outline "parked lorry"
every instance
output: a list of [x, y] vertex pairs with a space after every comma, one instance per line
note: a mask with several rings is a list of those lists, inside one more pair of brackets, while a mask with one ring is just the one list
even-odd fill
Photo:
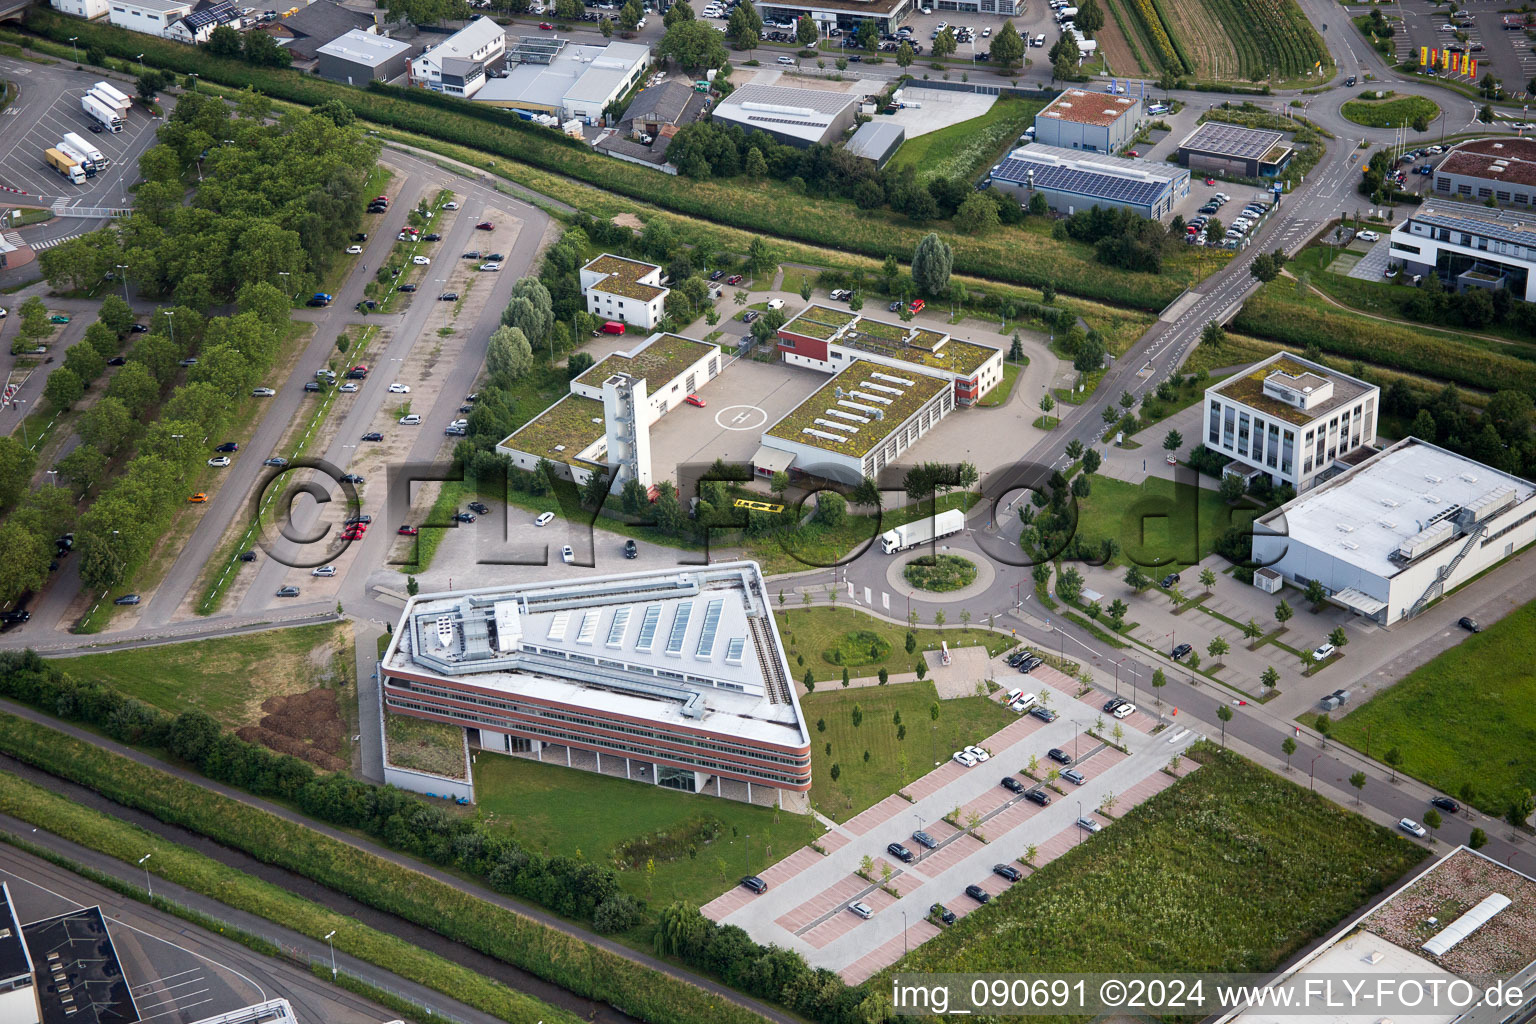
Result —
[[78, 163], [72, 158], [55, 148], [48, 148], [45, 153], [45, 161], [55, 170], [74, 184], [83, 184], [86, 179], [85, 173]]
[[133, 98], [105, 81], [100, 81], [93, 85], [91, 91], [108, 104], [126, 114], [127, 110], [131, 108]]
[[64, 135], [62, 141], [69, 146], [71, 150], [81, 153], [91, 161], [97, 170], [103, 170], [109, 167], [111, 162], [100, 150], [87, 140], [72, 132]]
[[78, 164], [87, 177], [94, 177], [97, 171], [96, 165], [84, 154], [66, 142], [61, 142], [54, 146], [58, 151]]
[[963, 511], [954, 509], [940, 513], [934, 517], [926, 517], [897, 527], [880, 535], [881, 548], [885, 554], [892, 554], [940, 538], [959, 533], [964, 528], [965, 516]]
[[114, 108], [108, 106], [91, 94], [83, 96], [81, 102], [82, 108], [86, 114], [102, 125], [105, 130], [114, 133], [120, 133], [123, 128], [123, 119]]

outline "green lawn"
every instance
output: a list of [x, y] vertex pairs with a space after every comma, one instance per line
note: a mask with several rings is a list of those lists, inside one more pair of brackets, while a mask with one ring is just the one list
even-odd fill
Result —
[[[993, 655], [1019, 643], [1013, 637], [979, 628], [967, 629], [959, 622], [959, 609], [950, 612], [944, 628], [917, 627], [914, 631], [917, 647], [912, 655], [905, 651], [907, 627], [884, 621], [852, 608], [816, 607], [797, 607], [791, 594], [786, 593], [786, 603], [777, 606], [776, 619], [793, 677], [799, 682], [808, 668], [817, 683], [841, 679], [842, 668], [846, 665], [852, 676], [873, 676], [883, 667], [891, 674], [912, 672], [923, 650], [938, 650], [942, 641], [947, 641], [950, 648], [985, 645]], [[879, 642], [885, 656], [866, 660], [834, 659], [833, 652], [849, 649], [843, 642], [848, 632], [870, 632]], [[971, 626], [984, 626], [984, 619], [978, 616]]]
[[[741, 537], [744, 556], [758, 561], [765, 575], [770, 576], [818, 567], [829, 567], [863, 546], [874, 543], [880, 534], [932, 513], [931, 502], [884, 509], [877, 515], [851, 515], [842, 526], [828, 527], [812, 522], [775, 534], [759, 537]], [[939, 497], [938, 512], [953, 509], [969, 510], [979, 497], [976, 492], [957, 492]], [[715, 531], [711, 537], [711, 546], [733, 543], [730, 531]], [[792, 504], [783, 515], [788, 516], [799, 512]]]
[[996, 407], [1004, 405], [1010, 398], [1018, 376], [1028, 364], [1027, 360], [1022, 364], [1005, 361], [1003, 365], [1003, 379], [987, 395], [976, 403], [978, 407]]
[[[1426, 855], [1426, 851], [1381, 827], [1235, 755], [1205, 746], [1194, 756], [1206, 762], [1200, 769], [1117, 820], [911, 953], [886, 972], [966, 972], [1015, 971], [1025, 962], [1032, 973], [1091, 971], [1142, 972], [1269, 972], [1388, 886]], [[996, 848], [999, 862], [1019, 856], [1024, 850]], [[882, 976], [870, 983], [878, 991]]]
[[[1130, 558], [1143, 565], [1192, 565], [1213, 551], [1216, 540], [1232, 526], [1247, 526], [1256, 510], [1229, 507], [1215, 491], [1148, 477], [1140, 486], [1094, 474], [1089, 497], [1078, 500], [1078, 536], [1092, 542], [1112, 537], [1123, 553], [1118, 560]], [[1162, 457], [1160, 449], [1147, 455], [1149, 460]]]
[[1333, 737], [1380, 760], [1394, 746], [1402, 755], [1401, 770], [1453, 796], [1462, 796], [1465, 785], [1473, 786], [1473, 804], [1493, 815], [1502, 815], [1521, 790], [1536, 790], [1536, 673], [1530, 654], [1536, 647], [1536, 605], [1525, 606], [1476, 635], [1470, 635], [1333, 724]]
[[[595, 863], [614, 864], [625, 890], [660, 907], [678, 899], [702, 904], [730, 888], [748, 868], [746, 836], [750, 836], [751, 871], [759, 871], [821, 835], [823, 830], [813, 817], [678, 791], [514, 757], [480, 753], [474, 770], [480, 812], [489, 825], [506, 827], [523, 844], [551, 855], [579, 856]], [[717, 831], [717, 838], [696, 842], [696, 856], [653, 857], [654, 873], [615, 862], [620, 843], [704, 827]]]
[[[811, 734], [813, 766], [812, 800], [818, 812], [843, 822], [929, 771], [958, 748], [978, 742], [1016, 719], [1015, 715], [988, 698], [970, 697], [939, 701], [931, 680], [878, 687], [818, 690], [800, 700]], [[934, 703], [941, 709], [937, 723], [929, 715]], [[856, 704], [863, 718], [857, 727], [852, 720]], [[837, 781], [830, 778], [833, 764], [840, 768]], [[904, 739], [897, 739], [902, 725], [907, 731]], [[900, 713], [901, 727], [893, 720]]]
[[920, 183], [939, 176], [972, 180], [997, 161], [998, 157], [1014, 143], [1044, 105], [1041, 101], [1019, 98], [1000, 98], [984, 115], [907, 140], [890, 160], [890, 169], [898, 171], [904, 167], [913, 167]]
[[1417, 120], [1432, 121], [1439, 116], [1440, 107], [1431, 100], [1418, 96], [1397, 96], [1379, 100], [1355, 99], [1342, 104], [1341, 112], [1346, 119], [1361, 125], [1381, 128], [1398, 126], [1404, 123], [1411, 125]]
[[386, 743], [389, 762], [400, 767], [419, 770], [461, 779], [466, 775], [462, 728], [447, 723], [432, 721], [399, 714], [390, 713], [385, 716]]
[[61, 662], [67, 673], [78, 679], [95, 679], [141, 701], [173, 713], [199, 708], [231, 728], [253, 724], [261, 718], [260, 703], [271, 696], [305, 692], [319, 686], [332, 686], [351, 681], [354, 664], [352, 629], [349, 623], [326, 623], [77, 657]]

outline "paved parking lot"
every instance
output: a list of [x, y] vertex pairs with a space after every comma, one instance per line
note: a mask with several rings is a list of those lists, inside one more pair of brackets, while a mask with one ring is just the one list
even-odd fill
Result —
[[[968, 770], [949, 760], [904, 789], [833, 829], [818, 843], [828, 854], [803, 849], [761, 873], [770, 889], [758, 897], [736, 888], [703, 908], [711, 919], [740, 926], [757, 940], [799, 950], [812, 964], [839, 971], [847, 982], [857, 983], [900, 958], [904, 950], [931, 938], [939, 930], [923, 920], [934, 902], [962, 914], [977, 907], [962, 891], [972, 883], [997, 896], [1010, 884], [991, 870], [995, 863], [1011, 863], [1028, 873], [1016, 860], [1033, 844], [1037, 866], [1065, 852], [1088, 835], [1076, 823], [1078, 816], [1091, 816], [1105, 826], [1113, 820], [1094, 810], [1113, 792], [1116, 816], [1175, 781], [1160, 770], [1173, 755], [1198, 738], [1185, 729], [1171, 728], [1166, 734], [1150, 735], [1154, 720], [1139, 712], [1124, 721], [1128, 755], [1086, 735], [1100, 715], [1098, 690], [1078, 701], [1076, 681], [1044, 667], [1034, 673], [1030, 686], [1043, 684], [1060, 716], [1050, 724], [1025, 715], [980, 743], [993, 755], [987, 763]], [[1068, 787], [1044, 808], [999, 786], [998, 779], [1025, 766], [1035, 756], [1042, 778], [1053, 763], [1045, 758], [1052, 746], [1077, 754], [1073, 763], [1088, 777], [1082, 787]], [[942, 820], [957, 806], [964, 821], [972, 812], [981, 819], [973, 834]], [[891, 841], [902, 841], [915, 856], [911, 863], [900, 863], [885, 851]], [[872, 878], [881, 879], [883, 866], [891, 869], [882, 886], [856, 874], [865, 856], [873, 863]], [[936, 849], [924, 849], [908, 838], [919, 827], [937, 841]], [[874, 912], [867, 921], [846, 908], [857, 899]], [[1014, 776], [1031, 789], [1040, 786], [1021, 774]]]
[[[1512, 9], [1491, 0], [1470, 0], [1462, 5], [1469, 17], [1466, 22], [1452, 27], [1462, 29], [1467, 35], [1465, 42], [1458, 40], [1455, 33], [1444, 29], [1449, 23], [1446, 10], [1424, 0], [1407, 0], [1402, 5], [1403, 29], [1394, 36], [1397, 56], [1416, 65], [1421, 46], [1440, 49], [1448, 45], [1463, 45], [1478, 62], [1478, 79], [1489, 71], [1502, 80], [1507, 91], [1512, 94], [1523, 93], [1527, 82], [1536, 74], [1536, 53], [1532, 53], [1530, 42], [1521, 31], [1505, 31], [1502, 24], [1502, 14]], [[1445, 70], [1443, 75], [1465, 81], [1467, 76], [1456, 76]], [[1457, 97], [1447, 93], [1445, 102], [1457, 103]], [[1480, 44], [1482, 50], [1472, 50]]]
[[[137, 157], [153, 140], [154, 120], [139, 106], [130, 111], [122, 133], [90, 133], [89, 126], [94, 123], [80, 108], [80, 97], [100, 76], [70, 73], [61, 84], [54, 75], [46, 82], [35, 73], [36, 66], [14, 61], [3, 68], [5, 76], [15, 76], [25, 94], [29, 89], [48, 90], [52, 97], [47, 104], [30, 103], [15, 116], [33, 118], [31, 125], [10, 126], [3, 134], [8, 147], [0, 161], [0, 183], [36, 197], [61, 197], [68, 206], [125, 206], [125, 188], [137, 181]], [[109, 159], [112, 166], [87, 179], [85, 185], [74, 185], [47, 165], [42, 155], [70, 131], [82, 136]]]

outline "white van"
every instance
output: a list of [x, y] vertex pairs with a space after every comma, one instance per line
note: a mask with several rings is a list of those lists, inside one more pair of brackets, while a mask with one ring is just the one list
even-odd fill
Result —
[[1045, 35], [1042, 33], [1036, 35], [1032, 41], [1031, 45], [1035, 47], [1045, 47]]

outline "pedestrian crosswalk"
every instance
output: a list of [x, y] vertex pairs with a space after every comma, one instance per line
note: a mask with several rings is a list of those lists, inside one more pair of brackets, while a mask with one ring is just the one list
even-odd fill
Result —
[[79, 237], [84, 232], [76, 232], [71, 234], [57, 238], [45, 240], [35, 243], [31, 246], [34, 251], [42, 251]]

